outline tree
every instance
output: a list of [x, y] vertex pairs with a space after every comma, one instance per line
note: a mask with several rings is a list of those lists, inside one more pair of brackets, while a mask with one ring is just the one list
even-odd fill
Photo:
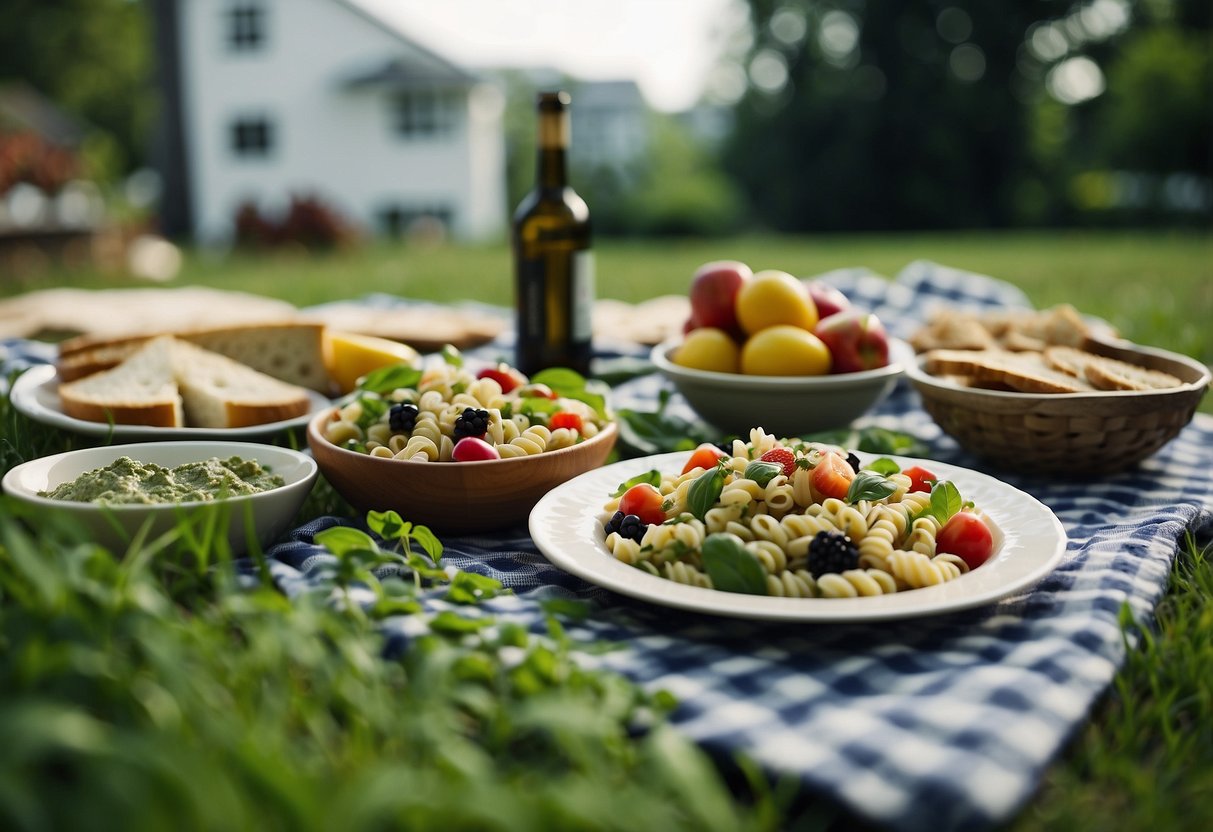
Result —
[[0, 13], [0, 81], [23, 80], [98, 132], [90, 149], [95, 159], [99, 144], [115, 174], [132, 170], [146, 160], [156, 102], [151, 84], [152, 44], [146, 8], [136, 0], [4, 0]]

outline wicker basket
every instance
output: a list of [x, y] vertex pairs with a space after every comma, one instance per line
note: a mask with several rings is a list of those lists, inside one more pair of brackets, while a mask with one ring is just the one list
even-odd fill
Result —
[[1191, 419], [1210, 382], [1210, 369], [1186, 356], [1155, 349], [1091, 340], [1084, 347], [1090, 351], [1169, 373], [1181, 379], [1183, 385], [1165, 390], [1056, 394], [1006, 392], [965, 387], [923, 371], [921, 359], [910, 365], [907, 374], [921, 396], [925, 408], [945, 433], [951, 435], [962, 447], [1002, 468], [1021, 472], [1090, 475], [1107, 473], [1131, 467], [1152, 454], [1177, 435]]

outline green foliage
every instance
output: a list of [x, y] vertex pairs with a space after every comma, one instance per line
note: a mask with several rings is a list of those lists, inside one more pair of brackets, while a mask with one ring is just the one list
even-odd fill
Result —
[[[364, 568], [334, 573], [332, 586], [288, 601], [266, 581], [242, 588], [227, 562], [193, 570], [194, 581], [170, 595], [150, 556], [134, 551], [123, 560], [50, 527], [31, 535], [0, 502], [0, 825], [8, 829], [484, 829], [773, 829], [771, 805], [752, 811], [736, 804], [705, 756], [658, 720], [669, 698], [648, 696], [618, 676], [584, 667], [557, 616], [550, 617], [547, 636], [537, 637], [488, 617], [442, 612], [395, 658], [381, 656], [386, 645], [377, 627], [352, 604], [328, 603], [332, 589], [366, 576]], [[448, 585], [471, 601], [496, 582], [458, 574]], [[408, 582], [396, 581], [391, 593], [404, 601], [391, 614], [416, 614], [419, 607]], [[405, 521], [380, 517], [378, 526], [406, 536]], [[377, 545], [366, 548], [343, 548], [338, 561], [354, 560]], [[430, 572], [423, 584], [447, 579]]]
[[1110, 829], [1137, 830], [1202, 830], [1213, 815], [1213, 700], [1208, 681], [1213, 675], [1213, 560], [1213, 544], [1186, 539], [1182, 544], [1171, 574], [1170, 585], [1152, 624], [1135, 618], [1127, 608], [1121, 612], [1127, 647], [1127, 661], [1111, 690], [1069, 748], [1063, 760], [1048, 772], [1039, 796], [1014, 824], [1015, 831], [1064, 829], [1088, 832]]
[[117, 174], [147, 163], [155, 108], [151, 25], [145, 3], [115, 0], [5, 0], [0, 35], [0, 81], [21, 79], [99, 132], [86, 147], [86, 157], [103, 167], [93, 175]]

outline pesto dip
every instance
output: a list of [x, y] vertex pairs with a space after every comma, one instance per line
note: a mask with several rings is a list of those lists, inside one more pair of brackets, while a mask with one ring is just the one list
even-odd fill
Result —
[[225, 460], [213, 457], [204, 461], [187, 463], [170, 469], [153, 463], [140, 463], [124, 455], [105, 467], [90, 471], [47, 492], [39, 492], [39, 496], [66, 501], [106, 504], [145, 504], [211, 501], [220, 498], [253, 494], [284, 485], [283, 477], [271, 473], [256, 461], [233, 456]]

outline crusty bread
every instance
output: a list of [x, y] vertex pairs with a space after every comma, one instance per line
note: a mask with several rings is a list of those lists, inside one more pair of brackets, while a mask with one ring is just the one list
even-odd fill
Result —
[[1084, 378], [1094, 387], [1101, 390], [1141, 390], [1164, 389], [1181, 385], [1180, 379], [1168, 373], [1133, 364], [1117, 359], [1070, 347], [1050, 347], [1043, 352], [1045, 363], [1057, 369]]
[[139, 346], [133, 354], [113, 368], [58, 386], [65, 414], [92, 421], [172, 427], [236, 428], [269, 423], [306, 415], [312, 402], [305, 388], [283, 382], [229, 358], [169, 336], [159, 336]]
[[[228, 357], [279, 380], [328, 394], [332, 385], [324, 360], [323, 345], [324, 324], [316, 322], [296, 322], [289, 321], [192, 330], [172, 334], [176, 338]], [[61, 343], [56, 367], [61, 381], [71, 381], [117, 365], [154, 336], [139, 335], [114, 338], [77, 337]]]
[[75, 418], [89, 421], [161, 427], [179, 427], [185, 424], [182, 404], [174, 371], [173, 338], [161, 337], [146, 342], [123, 362], [112, 368], [77, 381], [60, 384], [58, 390], [64, 414]]
[[954, 375], [965, 376], [974, 380], [974, 386], [1034, 393], [1065, 393], [1088, 392], [1094, 388], [1083, 379], [1059, 371], [1045, 364], [1041, 353], [995, 350], [936, 350], [926, 353], [924, 368], [933, 375]]
[[192, 426], [211, 428], [237, 428], [289, 419], [306, 414], [310, 408], [310, 400], [303, 388], [277, 380], [223, 355], [200, 348], [186, 341], [175, 341], [173, 361], [184, 404], [186, 423]]

